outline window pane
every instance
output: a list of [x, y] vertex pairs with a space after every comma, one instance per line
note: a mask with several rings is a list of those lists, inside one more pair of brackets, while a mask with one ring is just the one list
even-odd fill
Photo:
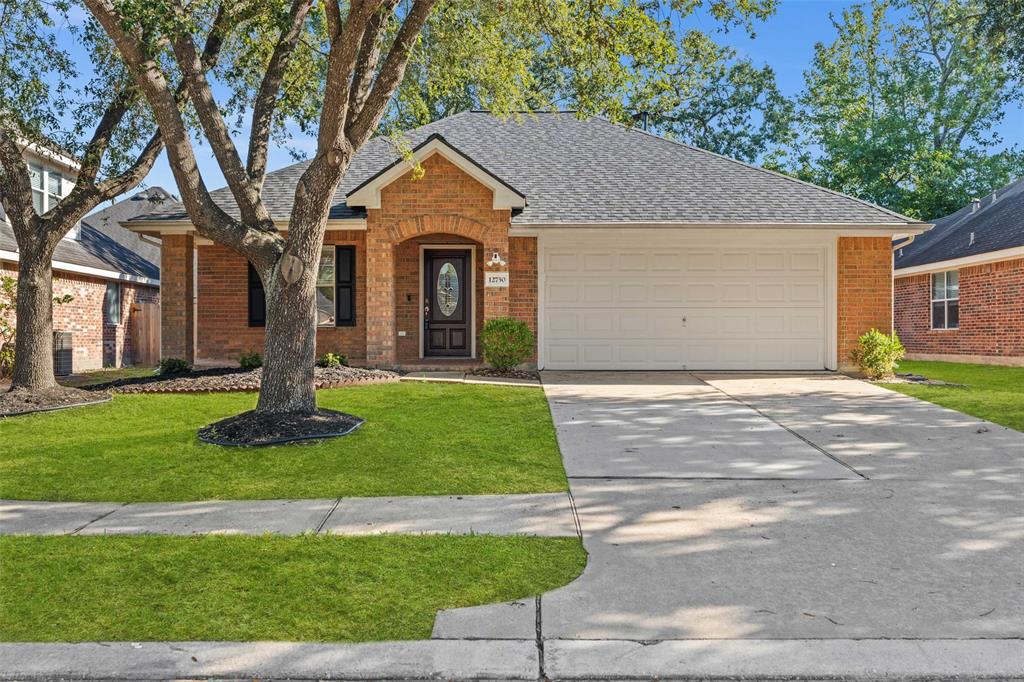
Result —
[[945, 304], [941, 302], [932, 303], [932, 327], [936, 329], [942, 329], [946, 327], [945, 322]]
[[48, 191], [49, 193], [58, 197], [62, 197], [61, 178], [60, 173], [50, 172], [47, 174], [48, 180]]
[[41, 167], [30, 163], [28, 166], [31, 184], [32, 188], [41, 190], [43, 187], [43, 175]]
[[932, 276], [932, 300], [945, 299], [945, 273], [934, 273]]
[[323, 248], [318, 270], [317, 282], [318, 286], [325, 285], [333, 285], [335, 281], [335, 255], [333, 246], [325, 246]]
[[317, 313], [317, 322], [318, 326], [335, 326], [335, 289], [333, 285], [328, 287], [317, 287], [316, 299]]
[[948, 302], [947, 306], [948, 310], [947, 315], [947, 328], [955, 329], [959, 327], [959, 304], [957, 300], [953, 300]]
[[120, 285], [117, 283], [108, 283], [106, 287], [104, 299], [104, 321], [109, 324], [120, 324]]
[[43, 193], [40, 191], [33, 190], [32, 194], [33, 206], [36, 212], [41, 215], [44, 213], [43, 206]]
[[950, 299], [954, 299], [959, 297], [959, 292], [958, 271], [951, 271], [947, 273], [946, 284], [946, 297]]

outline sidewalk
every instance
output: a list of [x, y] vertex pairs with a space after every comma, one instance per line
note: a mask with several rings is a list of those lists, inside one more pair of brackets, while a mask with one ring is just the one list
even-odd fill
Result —
[[134, 534], [186, 535], [205, 533], [226, 534], [261, 534], [267, 532], [296, 535], [308, 532], [350, 535], [368, 535], [386, 533], [427, 533], [560, 536], [579, 535], [569, 496], [564, 493], [543, 494], [350, 498], [298, 500], [217, 501], [173, 503], [72, 503], [0, 500], [0, 535], [111, 535]]

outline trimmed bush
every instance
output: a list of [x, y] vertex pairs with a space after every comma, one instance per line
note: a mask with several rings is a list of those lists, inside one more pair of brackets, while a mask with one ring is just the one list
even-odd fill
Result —
[[159, 372], [162, 375], [177, 374], [186, 372], [190, 370], [190, 365], [186, 360], [178, 358], [165, 358], [160, 361]]
[[859, 345], [853, 354], [861, 369], [869, 378], [874, 379], [891, 378], [898, 367], [898, 363], [905, 355], [905, 349], [894, 330], [890, 336], [874, 328], [858, 338]]
[[348, 366], [349, 363], [346, 354], [326, 353], [317, 360], [316, 365], [322, 368], [337, 368], [343, 366]]
[[532, 352], [535, 342], [533, 333], [524, 322], [507, 317], [490, 320], [484, 326], [480, 337], [484, 359], [494, 368], [500, 370], [509, 370], [524, 362]]
[[254, 351], [251, 351], [243, 354], [238, 359], [240, 368], [244, 370], [253, 370], [262, 367], [262, 358], [260, 354]]

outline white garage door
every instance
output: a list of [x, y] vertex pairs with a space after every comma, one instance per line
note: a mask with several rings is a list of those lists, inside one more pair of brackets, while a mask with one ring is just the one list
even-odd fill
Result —
[[757, 247], [673, 245], [663, 237], [649, 239], [661, 244], [644, 246], [632, 238], [629, 245], [609, 243], [606, 239], [542, 240], [542, 362], [547, 369], [759, 369], [771, 370], [822, 369], [826, 364], [826, 247], [820, 246]]

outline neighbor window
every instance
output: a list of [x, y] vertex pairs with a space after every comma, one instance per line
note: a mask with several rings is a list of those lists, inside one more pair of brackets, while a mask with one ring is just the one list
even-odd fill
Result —
[[121, 288], [119, 283], [111, 282], [106, 285], [104, 300], [104, 323], [116, 325], [121, 323]]
[[44, 188], [44, 172], [42, 167], [34, 164], [28, 164], [28, 168], [32, 192], [33, 206], [37, 214], [41, 215], [46, 212], [46, 202]]
[[957, 329], [959, 325], [959, 288], [958, 271], [954, 270], [932, 274], [931, 311], [932, 329]]

